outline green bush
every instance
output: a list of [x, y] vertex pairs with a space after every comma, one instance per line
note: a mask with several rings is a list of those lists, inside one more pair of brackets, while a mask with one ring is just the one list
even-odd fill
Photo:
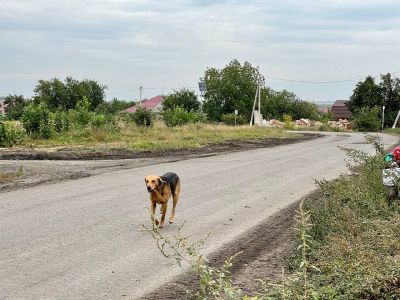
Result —
[[30, 103], [24, 110], [22, 117], [23, 126], [28, 134], [35, 137], [50, 138], [52, 134], [52, 127], [50, 115], [50, 112], [46, 104], [43, 103], [35, 104]]
[[169, 109], [165, 111], [162, 113], [163, 119], [166, 125], [170, 127], [178, 126], [190, 123], [202, 123], [206, 122], [206, 117], [203, 113], [191, 111], [187, 111], [181, 107], [178, 106], [173, 109]]
[[230, 114], [225, 114], [221, 116], [221, 121], [228, 125], [235, 125], [235, 116], [236, 118], [236, 125], [243, 125], [247, 123], [247, 122], [246, 118], [242, 115], [236, 115], [233, 113], [228, 113]]
[[358, 131], [373, 132], [377, 131], [380, 129], [381, 125], [379, 117], [379, 107], [373, 107], [372, 109], [367, 107], [361, 107], [363, 108], [359, 109], [353, 117], [352, 123], [353, 123], [355, 129], [360, 130]]
[[140, 107], [138, 107], [135, 113], [131, 117], [134, 122], [137, 126], [144, 126], [149, 127], [153, 125], [154, 118], [154, 114], [150, 111], [147, 110]]
[[283, 114], [283, 116], [284, 128], [289, 130], [293, 130], [295, 126], [294, 125], [292, 121], [292, 116], [287, 114]]
[[54, 128], [57, 133], [67, 132], [70, 128], [71, 124], [70, 116], [69, 112], [63, 111], [57, 111], [59, 112], [51, 113], [50, 116], [50, 120], [51, 118], [53, 125], [54, 123]]
[[10, 147], [19, 145], [23, 144], [26, 139], [27, 138], [26, 133], [22, 126], [16, 122], [12, 122], [0, 121], [0, 147]]

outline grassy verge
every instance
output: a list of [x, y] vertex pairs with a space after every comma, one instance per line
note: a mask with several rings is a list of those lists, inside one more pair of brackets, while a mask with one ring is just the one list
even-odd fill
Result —
[[35, 148], [44, 148], [62, 146], [74, 147], [99, 148], [110, 148], [131, 150], [135, 151], [148, 150], [160, 150], [201, 147], [213, 143], [218, 143], [230, 140], [271, 138], [291, 138], [297, 135], [287, 133], [282, 130], [278, 129], [243, 126], [236, 127], [198, 124], [194, 124], [172, 128], [167, 127], [157, 123], [154, 127], [148, 128], [131, 125], [126, 125], [116, 132], [111, 131], [101, 128], [89, 128], [72, 130], [67, 133], [56, 135], [50, 139], [46, 140], [33, 140], [29, 141], [29, 146]]
[[388, 128], [390, 129], [385, 129], [384, 132], [385, 133], [391, 134], [395, 134], [399, 135], [400, 133], [400, 128]]
[[337, 180], [319, 183], [323, 193], [319, 199], [305, 204], [306, 208], [301, 210], [297, 231], [298, 235], [298, 251], [292, 265], [293, 275], [283, 278], [281, 282], [270, 289], [259, 298], [291, 299], [400, 299], [400, 208], [399, 201], [392, 202], [388, 201], [387, 193], [382, 183], [381, 172], [383, 165], [383, 154], [378, 154], [373, 157], [354, 151], [349, 151], [350, 156], [362, 164], [353, 175], [342, 176]]

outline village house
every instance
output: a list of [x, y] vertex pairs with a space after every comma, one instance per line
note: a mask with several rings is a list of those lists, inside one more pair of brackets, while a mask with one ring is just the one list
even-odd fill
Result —
[[351, 119], [352, 115], [351, 111], [347, 108], [346, 104], [347, 100], [336, 100], [334, 104], [332, 106], [332, 112], [335, 117], [336, 121], [337, 121], [340, 119], [347, 119], [347, 120]]
[[[157, 115], [159, 115], [161, 113], [162, 109], [162, 103], [164, 100], [164, 96], [160, 95], [159, 95], [157, 96], [156, 96], [147, 100], [144, 100], [141, 105], [141, 107], [154, 113]], [[130, 113], [135, 113], [139, 104], [137, 104], [126, 109], [123, 111]]]
[[1, 115], [5, 115], [5, 107], [4, 98], [1, 98], [0, 96], [0, 113]]

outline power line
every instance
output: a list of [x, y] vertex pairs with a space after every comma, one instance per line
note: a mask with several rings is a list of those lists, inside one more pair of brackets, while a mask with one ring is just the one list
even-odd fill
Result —
[[[285, 78], [281, 78], [273, 76], [264, 76], [267, 78], [283, 81], [292, 82], [302, 83], [321, 84], [339, 83], [348, 82], [361, 81], [365, 78], [351, 79], [336, 80], [326, 81], [317, 81], [301, 80], [289, 79]], [[400, 73], [400, 69], [399, 71], [393, 72], [388, 72], [391, 74], [395, 74]], [[373, 76], [370, 77], [375, 78], [381, 75], [382, 74], [377, 74]]]

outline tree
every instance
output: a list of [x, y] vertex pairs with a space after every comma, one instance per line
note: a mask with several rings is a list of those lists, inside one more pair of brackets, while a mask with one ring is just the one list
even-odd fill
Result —
[[167, 96], [165, 98], [163, 102], [163, 110], [165, 111], [170, 109], [174, 109], [176, 107], [180, 107], [189, 112], [192, 111], [198, 111], [200, 108], [201, 104], [198, 100], [197, 96], [194, 91], [192, 91], [187, 89], [183, 89], [179, 91], [175, 91]]
[[398, 111], [400, 108], [400, 80], [397, 78], [393, 79], [390, 73], [381, 76], [381, 81], [377, 84], [371, 76], [368, 76], [363, 82], [358, 82], [348, 103], [347, 104], [349, 110], [356, 114], [363, 108], [370, 109], [377, 107], [379, 113], [382, 111], [382, 106], [385, 105], [385, 127], [392, 126]]
[[4, 102], [5, 106], [5, 110], [7, 117], [7, 119], [12, 120], [18, 120], [22, 117], [24, 109], [24, 107], [28, 104], [28, 100], [27, 100], [21, 95], [9, 95], [5, 98]]
[[264, 79], [257, 68], [253, 67], [250, 63], [245, 62], [242, 66], [238, 60], [232, 60], [229, 64], [222, 69], [210, 68], [206, 70], [204, 78], [207, 88], [204, 97], [203, 111], [205, 112], [210, 120], [217, 121], [221, 121], [221, 115], [232, 113], [236, 110], [248, 120], [250, 119], [258, 81], [264, 82]]
[[275, 91], [269, 88], [263, 88], [261, 93], [262, 99], [261, 112], [266, 119], [278, 119], [283, 120], [284, 114], [289, 115], [295, 119], [305, 118], [315, 120], [321, 119], [321, 114], [319, 113], [318, 108], [316, 104], [311, 102], [301, 100], [293, 93], [285, 90], [281, 91]]
[[116, 98], [115, 98], [111, 101], [105, 101], [97, 106], [95, 111], [98, 113], [111, 114], [116, 114], [134, 105], [136, 103], [133, 101], [120, 100]]
[[379, 110], [380, 110], [378, 106], [371, 108], [365, 106], [356, 111], [356, 113], [353, 117], [353, 122], [355, 129], [356, 129], [360, 131], [371, 132], [378, 131], [380, 128], [380, 120], [378, 116]]
[[397, 114], [400, 108], [400, 81], [398, 78], [394, 79], [392, 78], [390, 72], [385, 75], [381, 75], [381, 81], [379, 85], [381, 89], [383, 101], [383, 105], [385, 105], [385, 126], [392, 126], [395, 120]]
[[382, 89], [377, 83], [376, 85], [374, 78], [369, 76], [362, 82], [358, 82], [354, 90], [349, 102], [348, 101], [347, 106], [353, 114], [358, 110], [363, 107], [367, 107], [371, 108], [375, 106], [382, 106], [384, 102], [383, 100]]
[[49, 80], [39, 80], [38, 85], [34, 88], [35, 95], [34, 99], [35, 103], [43, 102], [48, 106], [50, 110], [63, 110], [74, 109], [79, 100], [86, 96], [90, 104], [90, 110], [94, 110], [99, 105], [104, 102], [106, 86], [100, 84], [93, 80], [86, 79], [81, 82], [70, 77], [67, 77], [64, 82], [56, 78]]

